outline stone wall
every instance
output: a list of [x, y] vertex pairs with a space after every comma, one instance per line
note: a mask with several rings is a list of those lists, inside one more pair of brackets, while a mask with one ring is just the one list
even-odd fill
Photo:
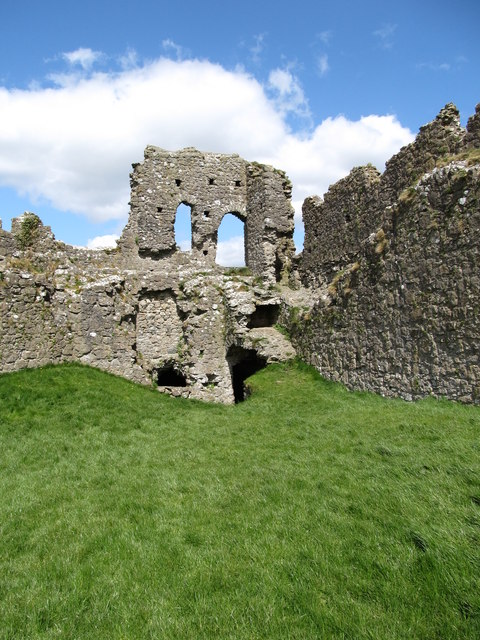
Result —
[[[251, 369], [294, 356], [292, 345], [274, 327], [274, 317], [267, 326], [251, 326], [250, 319], [260, 307], [281, 305], [279, 292], [274, 288], [289, 267], [293, 253], [293, 214], [290, 185], [284, 173], [262, 165], [251, 165], [237, 156], [201, 153], [191, 148], [173, 153], [147, 146], [144, 162], [135, 166], [132, 175], [131, 216], [115, 251], [87, 251], [59, 243], [35, 214], [27, 213], [12, 221], [12, 232], [0, 231], [0, 372], [66, 361], [79, 361], [145, 384], [151, 384], [174, 395], [229, 403], [241, 396], [243, 379]], [[252, 274], [231, 272], [215, 264], [217, 232], [223, 216], [231, 211], [245, 222], [246, 262]], [[182, 252], [175, 244], [174, 223], [178, 205], [183, 202], [192, 207], [192, 251]]]
[[[75, 360], [179, 396], [229, 403], [243, 398], [245, 378], [264, 364], [292, 358], [296, 351], [328, 378], [341, 381], [353, 389], [365, 389], [410, 399], [432, 394], [469, 402], [480, 402], [480, 370], [478, 347], [480, 332], [480, 107], [463, 130], [455, 106], [447, 105], [433, 122], [422, 128], [415, 141], [389, 161], [382, 176], [373, 166], [358, 167], [330, 189], [323, 199], [315, 196], [304, 201], [305, 247], [302, 255], [294, 257], [291, 185], [284, 172], [233, 156], [200, 152], [189, 148], [175, 153], [147, 146], [144, 162], [133, 166], [130, 217], [115, 251], [88, 251], [59, 243], [35, 214], [27, 213], [13, 220], [11, 233], [0, 229], [0, 372]], [[247, 272], [222, 268], [215, 263], [218, 229], [225, 213], [232, 213], [244, 221]], [[192, 251], [182, 252], [175, 244], [174, 223], [179, 203], [191, 206]], [[289, 330], [293, 345], [278, 328], [278, 322]]]
[[[452, 105], [447, 105], [434, 122], [422, 128], [418, 138], [389, 162], [385, 172], [378, 181], [370, 168], [355, 169], [350, 176], [332, 187], [323, 202], [311, 200], [306, 203], [306, 246], [309, 250], [301, 264], [303, 282], [308, 285], [314, 281], [319, 297], [313, 308], [290, 312], [290, 326], [298, 352], [326, 377], [343, 382], [353, 389], [365, 389], [411, 399], [431, 394], [471, 402], [480, 402], [480, 367], [478, 349], [480, 330], [480, 174], [480, 158], [475, 151], [475, 136], [466, 134], [458, 122], [458, 114]], [[349, 214], [360, 203], [356, 217], [362, 235], [354, 237], [345, 233], [344, 253], [334, 254], [332, 247], [341, 242], [342, 229], [346, 228], [345, 211]], [[469, 122], [469, 131], [477, 131], [478, 108], [477, 117]], [[372, 186], [358, 189], [360, 181]], [[372, 226], [367, 228], [370, 211]]]
[[144, 163], [135, 164], [131, 179], [131, 214], [119, 244], [127, 260], [131, 261], [137, 257], [158, 259], [170, 255], [176, 251], [174, 228], [177, 207], [182, 203], [191, 207], [192, 243], [192, 259], [210, 266], [215, 264], [218, 230], [224, 216], [230, 212], [244, 222], [245, 250], [246, 263], [253, 273], [268, 277], [271, 281], [280, 280], [284, 271], [288, 269], [295, 251], [293, 240], [293, 209], [291, 203], [291, 185], [285, 173], [267, 166], [247, 162], [238, 156], [200, 152], [190, 147], [173, 153], [150, 145], [145, 151]]
[[314, 286], [318, 283], [318, 277], [327, 277], [340, 266], [348, 263], [371, 232], [381, 221], [380, 212], [377, 206], [380, 180], [380, 173], [372, 166], [354, 168], [349, 175], [331, 187], [323, 200], [317, 196], [307, 198], [303, 205], [303, 216], [305, 227], [305, 242], [300, 267], [304, 284]]

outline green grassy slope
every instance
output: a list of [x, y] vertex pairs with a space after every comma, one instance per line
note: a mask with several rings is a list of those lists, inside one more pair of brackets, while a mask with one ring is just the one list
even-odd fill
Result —
[[480, 635], [480, 409], [431, 400], [412, 404], [351, 392], [321, 379], [312, 369], [299, 364], [269, 367], [253, 376], [253, 397], [234, 407], [214, 406], [170, 398], [97, 371], [73, 365], [0, 375], [0, 639], [122, 639], [281, 638], [478, 639]]

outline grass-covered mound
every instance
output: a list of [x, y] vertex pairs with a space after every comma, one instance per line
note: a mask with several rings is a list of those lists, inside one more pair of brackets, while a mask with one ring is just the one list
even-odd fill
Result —
[[280, 638], [478, 639], [480, 635], [480, 409], [432, 400], [412, 404], [351, 392], [321, 379], [312, 369], [297, 365], [268, 367], [253, 377], [254, 394], [244, 403], [229, 408], [176, 400], [95, 370], [71, 365], [0, 376], [0, 638], [127, 639]]

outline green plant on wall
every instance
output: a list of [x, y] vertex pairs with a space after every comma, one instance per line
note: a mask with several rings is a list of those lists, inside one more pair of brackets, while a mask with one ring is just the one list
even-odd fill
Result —
[[32, 213], [26, 213], [23, 218], [19, 232], [17, 236], [17, 241], [20, 248], [24, 250], [32, 245], [37, 236], [38, 229], [41, 222], [39, 217]]

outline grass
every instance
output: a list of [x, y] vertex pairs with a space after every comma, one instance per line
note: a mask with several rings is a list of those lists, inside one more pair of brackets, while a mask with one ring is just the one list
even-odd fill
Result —
[[304, 364], [273, 365], [252, 377], [253, 395], [244, 403], [229, 408], [173, 399], [98, 371], [73, 365], [0, 375], [0, 639], [92, 639], [308, 639], [478, 639], [480, 635], [480, 409], [431, 399], [412, 404], [349, 391], [323, 380]]

